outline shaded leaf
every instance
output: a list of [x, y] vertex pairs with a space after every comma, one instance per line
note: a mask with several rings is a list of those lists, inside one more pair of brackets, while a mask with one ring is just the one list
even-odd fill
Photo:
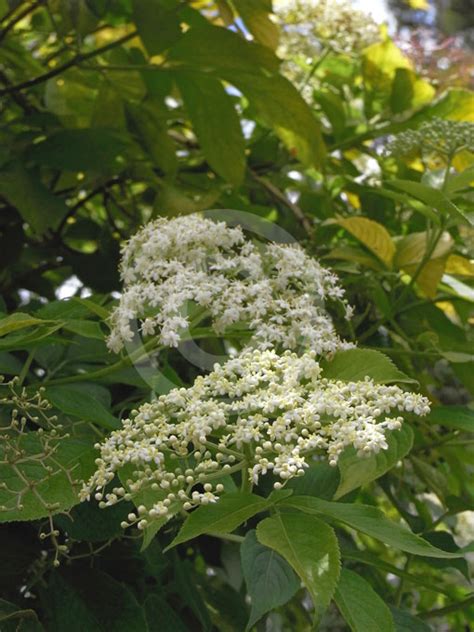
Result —
[[301, 496], [295, 496], [284, 500], [282, 504], [309, 514], [328, 517], [383, 542], [393, 548], [417, 555], [438, 558], [460, 558], [461, 554], [442, 550], [432, 545], [427, 541], [412, 532], [406, 527], [385, 518], [384, 513], [376, 507], [369, 505], [330, 502], [318, 498]]
[[335, 595], [335, 601], [341, 613], [353, 632], [395, 632], [394, 622], [390, 610], [381, 597], [375, 592], [370, 584], [358, 574], [348, 569], [342, 569]]
[[318, 618], [327, 607], [334, 594], [339, 576], [340, 568], [340, 559], [337, 539], [332, 528], [313, 516], [290, 513], [283, 513], [263, 520], [257, 527], [257, 539], [263, 545], [275, 550], [289, 563], [304, 583], [312, 598], [316, 612]]
[[242, 181], [246, 164], [245, 155], [245, 144], [238, 116], [234, 107], [232, 99], [218, 80], [204, 75], [198, 76], [191, 73], [180, 72], [175, 74], [177, 83], [184, 100], [185, 105], [206, 158], [213, 169], [226, 180], [238, 186]]
[[401, 429], [387, 433], [388, 448], [366, 458], [361, 458], [353, 447], [346, 448], [339, 458], [338, 465], [341, 481], [334, 497], [336, 499], [346, 495], [351, 491], [368, 483], [378, 478], [393, 467], [410, 452], [413, 444], [413, 430], [404, 422]]
[[300, 583], [293, 570], [283, 558], [272, 549], [260, 544], [257, 539], [255, 530], [250, 530], [241, 546], [241, 562], [248, 593], [251, 599], [251, 614], [247, 625], [247, 629], [251, 628], [262, 616], [271, 610], [285, 604], [295, 593], [300, 588]]

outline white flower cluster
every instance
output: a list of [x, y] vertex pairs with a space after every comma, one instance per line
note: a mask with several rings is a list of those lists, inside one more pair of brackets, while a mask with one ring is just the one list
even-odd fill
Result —
[[295, 52], [302, 52], [314, 58], [314, 52], [321, 48], [321, 45], [346, 54], [358, 53], [365, 48], [381, 39], [380, 27], [369, 14], [355, 9], [352, 3], [348, 0], [292, 0], [288, 2], [276, 3], [275, 12], [282, 29], [281, 39], [283, 46], [291, 56]]
[[124, 288], [118, 305], [111, 315], [111, 332], [107, 345], [117, 353], [133, 336], [131, 323], [138, 319], [143, 335], [158, 335], [163, 346], [178, 346], [183, 331], [190, 325], [186, 312], [189, 300], [201, 307], [203, 316], [211, 316], [213, 330], [221, 336], [235, 326], [249, 330], [252, 335], [250, 345], [263, 349], [276, 347], [295, 349], [301, 346], [315, 350], [320, 355], [353, 346], [339, 339], [335, 332], [331, 319], [322, 305], [323, 301], [331, 299], [342, 301], [349, 318], [350, 310], [343, 300], [343, 292], [335, 275], [321, 266], [297, 245], [262, 244], [258, 246], [245, 238], [240, 227], [230, 228], [223, 222], [215, 222], [197, 215], [191, 215], [170, 219], [161, 218], [148, 224], [124, 245], [121, 272]]
[[[97, 470], [82, 490], [82, 500], [93, 495], [105, 507], [149, 489], [155, 492], [154, 501], [145, 501], [123, 526], [136, 523], [140, 529], [146, 527], [150, 519], [171, 517], [176, 512], [216, 501], [224, 489], [225, 475], [240, 471], [244, 481], [257, 485], [261, 475], [271, 472], [277, 479], [273, 486], [278, 490], [290, 479], [304, 474], [310, 455], [327, 453], [331, 465], [335, 466], [344, 447], [352, 445], [361, 457], [373, 454], [387, 448], [386, 431], [400, 428], [402, 411], [423, 415], [430, 411], [427, 399], [420, 395], [404, 392], [397, 386], [376, 384], [371, 379], [355, 382], [343, 382], [324, 378], [313, 351], [300, 355], [287, 351], [281, 355], [272, 350], [249, 350], [221, 365], [216, 365], [212, 373], [197, 378], [191, 387], [175, 389], [151, 403], [144, 404], [100, 445], [100, 457], [96, 460]], [[124, 486], [104, 491], [124, 466], [129, 466]], [[148, 492], [143, 498], [154, 498]]]
[[395, 156], [402, 156], [417, 153], [428, 155], [432, 154], [444, 157], [451, 156], [462, 150], [474, 151], [474, 123], [434, 118], [422, 124], [417, 130], [409, 130], [396, 135], [394, 139], [387, 147], [388, 153]]

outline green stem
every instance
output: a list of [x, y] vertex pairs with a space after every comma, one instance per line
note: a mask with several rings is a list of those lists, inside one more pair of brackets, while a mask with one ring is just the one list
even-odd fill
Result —
[[[403, 594], [404, 590], [405, 580], [404, 576], [401, 576], [399, 584], [396, 591], [395, 598], [395, 603], [397, 607], [400, 607]], [[412, 561], [412, 556], [408, 554], [403, 570], [404, 574], [407, 574]]]
[[27, 358], [23, 366], [19, 375], [18, 387], [22, 385], [27, 375], [34, 357], [36, 351], [36, 347], [35, 347], [30, 350]]
[[455, 603], [445, 607], [433, 610], [422, 612], [417, 614], [418, 618], [425, 619], [441, 617], [466, 608], [467, 607], [474, 604], [474, 595], [470, 595], [470, 596], [461, 601]]
[[301, 93], [308, 84], [314, 75], [317, 70], [328, 55], [331, 51], [331, 47], [325, 47], [322, 51], [320, 55], [313, 64], [311, 68], [301, 84], [297, 90]]
[[209, 532], [208, 535], [226, 541], [236, 542], [240, 544], [244, 541], [244, 537], [234, 534], [225, 534], [213, 532]]

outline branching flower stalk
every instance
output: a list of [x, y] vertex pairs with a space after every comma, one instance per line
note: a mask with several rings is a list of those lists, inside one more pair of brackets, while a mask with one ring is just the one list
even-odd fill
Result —
[[[6, 481], [0, 482], [0, 490], [11, 495], [11, 503], [0, 506], [0, 511], [22, 510], [22, 497], [31, 490], [42, 501], [41, 496], [36, 488], [52, 474], [53, 468], [48, 461], [55, 453], [61, 439], [69, 436], [61, 433], [62, 426], [56, 423], [57, 418], [47, 414], [51, 406], [43, 396], [44, 388], [31, 395], [27, 394], [26, 389], [22, 388], [18, 394], [16, 388], [18, 378], [12, 380], [5, 385], [9, 390], [9, 395], [0, 398], [0, 405], [8, 408], [10, 412], [10, 423], [0, 428], [1, 450], [0, 466], [9, 466], [25, 486], [19, 489], [10, 489]], [[36, 464], [44, 470], [44, 478], [29, 479], [25, 472], [25, 465]], [[25, 449], [25, 444], [34, 440], [37, 450]], [[33, 433], [27, 429], [28, 424], [34, 424], [38, 429]], [[48, 504], [44, 503], [46, 509], [53, 510]]]
[[[258, 484], [261, 476], [271, 473], [275, 479], [274, 488], [279, 489], [290, 479], [303, 475], [312, 455], [326, 455], [333, 467], [346, 446], [353, 446], [361, 458], [388, 448], [386, 431], [400, 429], [403, 411], [425, 416], [429, 409], [428, 400], [420, 395], [403, 392], [399, 387], [378, 384], [371, 380], [344, 382], [325, 378], [313, 351], [298, 355], [289, 351], [279, 354], [273, 350], [249, 350], [215, 368], [209, 375], [198, 377], [191, 387], [175, 389], [151, 403], [144, 404], [101, 444], [96, 444], [101, 456], [96, 460], [97, 470], [82, 490], [81, 497], [83, 501], [94, 495], [103, 508], [130, 499], [147, 490], [146, 499], [122, 526], [135, 524], [142, 529], [155, 519], [165, 520], [181, 510], [188, 511], [196, 506], [216, 502], [225, 489], [225, 477], [237, 472], [252, 485]], [[108, 488], [118, 473], [123, 485]]]

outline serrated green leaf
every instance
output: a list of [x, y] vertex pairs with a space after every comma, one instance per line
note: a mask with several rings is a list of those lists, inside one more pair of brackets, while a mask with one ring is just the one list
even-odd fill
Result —
[[224, 495], [214, 504], [200, 507], [190, 514], [176, 537], [168, 548], [173, 547], [205, 533], [230, 533], [241, 524], [257, 513], [268, 509], [272, 502], [262, 497], [247, 493], [229, 493]]
[[248, 593], [251, 599], [251, 613], [247, 626], [248, 630], [267, 612], [284, 604], [291, 598], [300, 587], [300, 583], [293, 570], [283, 558], [272, 549], [260, 544], [257, 539], [255, 530], [251, 530], [247, 534], [240, 550], [242, 567]]
[[335, 594], [335, 601], [341, 613], [353, 632], [395, 632], [393, 617], [388, 607], [383, 600], [373, 589], [369, 582], [353, 571], [346, 569], [342, 569], [338, 585]]
[[338, 499], [352, 491], [378, 478], [393, 467], [410, 452], [413, 444], [413, 431], [405, 422], [401, 429], [387, 433], [388, 448], [366, 458], [360, 458], [352, 446], [346, 448], [339, 458], [338, 463], [341, 479], [339, 486], [333, 498]]
[[471, 409], [465, 406], [440, 406], [433, 408], [427, 419], [428, 422], [439, 424], [451, 428], [474, 433], [474, 410]]
[[369, 505], [341, 503], [327, 501], [317, 498], [305, 496], [291, 497], [281, 502], [283, 505], [309, 514], [328, 517], [383, 542], [393, 548], [417, 555], [438, 558], [460, 558], [461, 554], [444, 551], [432, 545], [427, 541], [412, 532], [406, 527], [387, 519], [381, 510], [376, 507]]
[[304, 476], [294, 478], [289, 480], [285, 487], [287, 489], [291, 489], [295, 495], [306, 495], [331, 500], [338, 488], [340, 481], [340, 474], [338, 469], [330, 466], [327, 462], [321, 462], [309, 466], [305, 471]]
[[264, 519], [257, 527], [257, 538], [260, 543], [276, 551], [287, 561], [304, 583], [312, 598], [316, 613], [316, 618], [320, 617], [329, 604], [334, 594], [339, 576], [340, 568], [340, 558], [337, 540], [333, 529], [323, 522], [313, 516], [294, 513], [282, 513], [272, 517]]
[[94, 384], [80, 383], [76, 384], [60, 385], [47, 387], [45, 393], [48, 400], [57, 408], [67, 414], [86, 422], [92, 422], [104, 428], [112, 430], [120, 427], [120, 421], [115, 417], [111, 413], [97, 397], [97, 392], [98, 387]]
[[395, 607], [390, 606], [395, 626], [396, 632], [433, 632], [432, 628], [422, 620], [414, 616], [410, 613]]
[[331, 360], [323, 360], [321, 364], [325, 378], [345, 381], [347, 382], [364, 380], [367, 376], [375, 381], [373, 382], [385, 384], [396, 382], [405, 383], [416, 383], [416, 381], [399, 370], [395, 365], [392, 360], [380, 352], [370, 349], [351, 349], [337, 352]]

